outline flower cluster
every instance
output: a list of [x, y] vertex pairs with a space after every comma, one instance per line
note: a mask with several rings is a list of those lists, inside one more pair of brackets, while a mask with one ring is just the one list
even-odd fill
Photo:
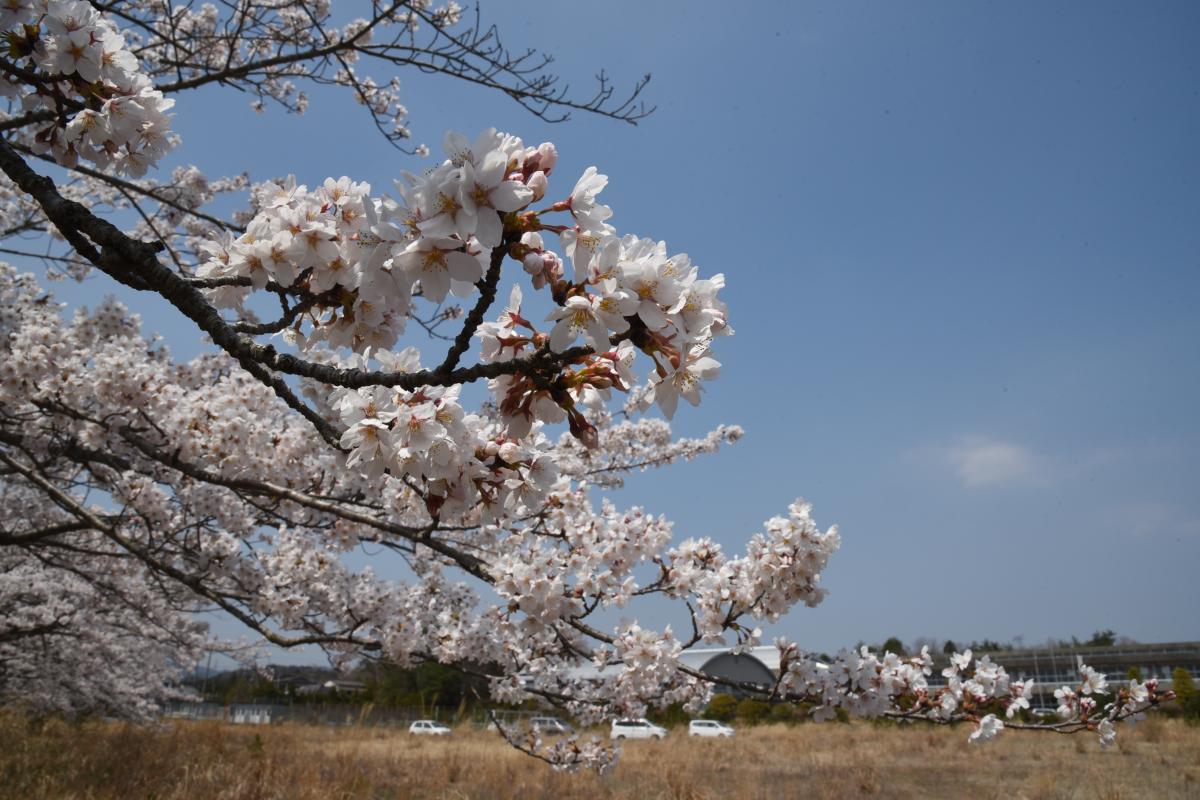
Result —
[[[544, 367], [506, 371], [488, 383], [499, 409], [500, 429], [488, 415], [469, 415], [457, 402], [457, 390], [429, 386], [415, 390], [334, 389], [318, 400], [346, 426], [340, 443], [352, 452], [347, 463], [372, 480], [386, 474], [405, 476], [424, 488], [430, 512], [458, 512], [481, 502], [488, 520], [500, 521], [540, 505], [559, 473], [540, 426], [565, 422], [576, 439], [594, 448], [611, 390], [634, 391], [642, 407], [655, 402], [671, 417], [680, 395], [697, 404], [702, 380], [715, 377], [720, 364], [706, 354], [712, 337], [731, 333], [724, 305], [716, 298], [724, 277], [702, 279], [686, 255], [668, 256], [665, 243], [629, 236], [620, 239], [607, 221], [612, 212], [595, 199], [608, 179], [590, 167], [567, 198], [535, 212], [529, 206], [545, 197], [559, 154], [552, 143], [527, 148], [519, 138], [489, 128], [472, 141], [451, 131], [443, 143], [448, 158], [420, 176], [408, 175], [396, 185], [399, 199], [370, 197], [370, 186], [342, 177], [310, 190], [292, 180], [255, 187], [256, 214], [237, 239], [207, 242], [199, 278], [218, 285], [209, 292], [216, 305], [241, 309], [251, 290], [269, 289], [294, 302], [275, 330], [326, 361], [412, 372], [420, 370], [417, 351], [390, 352], [414, 311], [415, 297], [441, 306], [449, 294], [464, 298], [480, 291], [480, 310], [491, 300], [506, 256], [519, 261], [535, 289], [546, 289], [555, 305], [544, 332], [522, 314], [523, 293], [517, 285], [497, 322], [471, 322], [483, 365], [542, 356]], [[546, 235], [558, 234], [577, 271], [575, 283], [563, 277], [562, 260], [546, 247]], [[638, 350], [654, 359], [649, 382], [639, 389], [633, 367]], [[569, 211], [573, 225], [550, 224], [544, 215]], [[329, 352], [340, 348], [355, 352], [350, 360]], [[570, 350], [582, 334], [588, 347]]]
[[[369, 348], [390, 347], [403, 330], [415, 295], [440, 305], [450, 293], [463, 298], [473, 293], [503, 236], [502, 215], [523, 208], [536, 194], [528, 184], [543, 181], [555, 158], [552, 146], [525, 149], [519, 139], [489, 129], [473, 145], [450, 133], [445, 144], [452, 157], [422, 176], [409, 175], [395, 185], [401, 200], [369, 197], [370, 186], [342, 177], [311, 190], [293, 180], [257, 186], [254, 199], [259, 210], [244, 234], [230, 242], [211, 242], [207, 249], [210, 257], [198, 271], [202, 278], [244, 278], [257, 290], [270, 284], [303, 296], [308, 315], [297, 317], [289, 335], [305, 348], [322, 341], [362, 353]], [[218, 305], [240, 307], [248, 288], [236, 286], [214, 290], [213, 299]], [[304, 322], [312, 323], [312, 333], [305, 334]]]
[[[1018, 713], [1030, 711], [1035, 689], [1033, 680], [1013, 680], [1002, 666], [994, 663], [986, 655], [974, 660], [970, 650], [950, 655], [950, 664], [940, 672], [944, 682], [932, 682], [933, 660], [926, 646], [919, 655], [907, 658], [888, 652], [880, 656], [863, 647], [856, 651], [842, 651], [829, 664], [799, 650], [794, 644], [780, 638], [776, 643], [781, 655], [781, 678], [779, 690], [785, 698], [813, 703], [813, 719], [831, 719], [840, 709], [857, 716], [889, 716], [910, 720], [924, 719], [938, 722], [975, 721], [976, 727], [968, 739], [973, 743], [988, 742], [1005, 729], [1007, 718], [1009, 726], [1032, 727], [1028, 722], [1013, 723]], [[1158, 691], [1156, 682], [1130, 681], [1128, 687], [1113, 691], [1095, 670], [1081, 664], [1079, 686], [1059, 688], [1054, 693], [1061, 703], [1055, 728], [1063, 731], [1090, 730], [1097, 732], [1104, 748], [1114, 742], [1116, 721], [1137, 718], [1147, 709], [1171, 696]], [[1095, 698], [1102, 692], [1112, 695], [1102, 706]]]
[[599, 427], [598, 446], [590, 449], [584, 446], [573, 436], [563, 435], [557, 444], [556, 452], [561, 473], [589, 481], [600, 488], [619, 488], [624, 485], [627, 474], [667, 465], [680, 460], [692, 460], [702, 455], [716, 453], [722, 445], [730, 445], [739, 441], [745, 433], [738, 425], [721, 425], [702, 438], [678, 438], [673, 435], [670, 424], [661, 419], [644, 417], [616, 421], [599, 413], [596, 418]]
[[[701, 637], [714, 642], [743, 614], [772, 623], [794, 605], [801, 602], [811, 607], [821, 602], [827, 592], [818, 586], [820, 574], [841, 542], [835, 526], [822, 532], [811, 517], [811, 505], [801, 500], [790, 505], [788, 517], [773, 517], [765, 523], [765, 532], [751, 537], [745, 557], [727, 559], [719, 544], [709, 539], [689, 539], [667, 552], [662, 564], [666, 590], [675, 597], [694, 597], [694, 622]], [[753, 644], [759, 635], [759, 630], [738, 627], [739, 639], [745, 645]]]
[[[725, 283], [723, 274], [702, 280], [686, 254], [669, 255], [665, 243], [630, 235], [620, 237], [608, 222], [613, 210], [597, 201], [598, 194], [607, 184], [607, 177], [590, 166], [577, 182], [569, 198], [553, 205], [550, 210], [569, 211], [575, 224], [555, 228], [574, 269], [574, 282], [565, 279], [562, 260], [545, 246], [544, 236], [537, 231], [524, 233], [516, 250], [535, 287], [550, 286], [560, 306], [547, 319], [555, 323], [545, 341], [528, 320], [508, 314], [496, 326], [480, 329], [485, 355], [500, 360], [520, 355], [526, 347], [546, 341], [552, 352], [561, 353], [581, 338], [597, 354], [605, 354], [608, 364], [591, 363], [595, 376], [580, 372], [569, 388], [578, 396], [588, 390], [627, 387], [633, 349], [624, 345], [627, 341], [655, 360], [645, 403], [656, 402], [668, 418], [673, 417], [680, 395], [694, 406], [700, 402], [701, 381], [716, 378], [721, 364], [707, 354], [712, 338], [732, 333], [725, 306], [716, 296]], [[529, 416], [534, 403], [548, 391], [535, 391], [518, 381], [500, 381], [492, 386], [512, 419], [520, 415]], [[518, 334], [518, 325], [529, 332]]]
[[[0, 547], [0, 693], [0, 703], [69, 715], [109, 714], [146, 719], [158, 714], [162, 700], [183, 695], [180, 678], [201, 659], [208, 627], [182, 610], [185, 593], [164, 590], [137, 563], [125, 558], [96, 532], [82, 532], [65, 548], [44, 548], [33, 545]], [[59, 508], [45, 505], [31, 487], [0, 478], [0, 503], [6, 509], [27, 509], [20, 519], [23, 535], [69, 525], [71, 521]], [[6, 534], [13, 532], [17, 520], [8, 512], [4, 524]]]
[[[477, 506], [488, 523], [537, 510], [558, 479], [558, 470], [546, 437], [538, 432], [518, 442], [504, 435], [493, 422], [478, 414], [467, 414], [459, 402], [460, 386], [448, 387], [422, 387], [413, 391], [375, 387], [357, 390], [336, 389], [329, 398], [346, 429], [340, 443], [351, 452], [345, 466], [360, 470], [368, 480], [378, 480], [385, 472], [420, 484], [430, 515], [459, 514]], [[373, 355], [388, 369], [411, 372], [419, 369], [418, 355], [413, 347], [396, 354], [380, 350]]]
[[[45, 4], [15, 0], [0, 10], [0, 29], [9, 30], [10, 51], [39, 71], [33, 74], [9, 71], [0, 87], [7, 96], [19, 98], [23, 111], [52, 111], [57, 121], [32, 138], [34, 152], [49, 153], [63, 165], [72, 166], [81, 158], [119, 173], [140, 177], [174, 145], [167, 112], [175, 102], [164, 98], [142, 71], [119, 29], [85, 0], [53, 0]], [[73, 112], [64, 125], [62, 114], [64, 107]]]

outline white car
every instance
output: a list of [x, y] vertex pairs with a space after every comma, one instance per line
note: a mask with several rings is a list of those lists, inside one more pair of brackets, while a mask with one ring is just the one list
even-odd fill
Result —
[[541, 735], [570, 735], [575, 732], [572, 726], [556, 717], [535, 717], [530, 720], [530, 728]]
[[689, 724], [689, 736], [712, 737], [732, 737], [734, 734], [734, 729], [720, 722], [712, 720], [692, 720]]
[[452, 732], [450, 728], [440, 723], [433, 720], [419, 720], [412, 723], [409, 728], [409, 734], [415, 735], [449, 736]]
[[635, 739], [651, 739], [662, 740], [668, 733], [666, 729], [656, 725], [644, 719], [630, 719], [614, 720], [612, 724], [610, 738], [614, 740]]

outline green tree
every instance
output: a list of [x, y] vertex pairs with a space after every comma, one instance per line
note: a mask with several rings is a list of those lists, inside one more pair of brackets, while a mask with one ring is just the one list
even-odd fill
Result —
[[664, 709], [653, 711], [648, 714], [648, 718], [654, 723], [665, 727], [672, 728], [681, 725], [685, 725], [689, 720], [689, 716], [684, 710], [682, 703], [673, 703]]
[[985, 637], [982, 641], [973, 642], [969, 645], [969, 649], [980, 652], [993, 652], [1012, 649], [1012, 645], [1006, 645]]
[[750, 698], [746, 698], [739, 702], [736, 707], [736, 714], [739, 720], [747, 725], [756, 725], [763, 721], [771, 711], [771, 705], [763, 701]]
[[1200, 693], [1197, 689], [1194, 678], [1187, 669], [1181, 667], [1173, 670], [1172, 675], [1173, 689], [1176, 695], [1177, 702], [1187, 720], [1191, 722], [1200, 721]]
[[905, 647], [902, 641], [896, 636], [891, 636], [881, 646], [881, 650], [885, 652], [891, 652], [900, 655], [905, 655], [906, 653]]
[[769, 717], [770, 721], [774, 723], [784, 723], [790, 725], [795, 724], [798, 720], [798, 709], [789, 703], [779, 703], [771, 706]]
[[957, 646], [953, 640], [946, 640], [943, 646], [942, 650], [943, 654], [948, 655], [952, 655], [958, 650]]
[[1179, 667], [1173, 670], [1172, 675], [1173, 689], [1178, 699], [1182, 702], [1196, 695], [1197, 691], [1194, 679], [1188, 670], [1182, 667]]
[[736, 699], [732, 695], [724, 694], [718, 694], [713, 697], [703, 715], [704, 718], [727, 722], [733, 719], [737, 711], [738, 703]]
[[387, 706], [434, 708], [467, 708], [473, 705], [476, 696], [487, 696], [486, 680], [471, 676], [454, 667], [433, 662], [425, 662], [410, 668], [386, 662], [365, 664], [355, 676], [366, 683], [367, 691], [362, 695], [363, 700]]

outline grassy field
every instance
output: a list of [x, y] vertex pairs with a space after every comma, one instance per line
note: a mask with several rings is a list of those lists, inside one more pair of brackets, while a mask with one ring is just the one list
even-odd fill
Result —
[[734, 741], [690, 739], [677, 729], [667, 741], [627, 743], [619, 766], [607, 776], [555, 774], [544, 765], [510, 749], [494, 735], [460, 728], [449, 740], [410, 737], [403, 731], [292, 726], [254, 728], [182, 721], [157, 727], [97, 722], [80, 725], [52, 722], [33, 729], [22, 717], [0, 715], [0, 798], [86, 798], [98, 800], [243, 800], [363, 798], [477, 798], [484, 799], [587, 798], [830, 798], [867, 796], [885, 798], [1085, 798], [1103, 800], [1200, 797], [1200, 728], [1161, 718], [1122, 728], [1118, 746], [1102, 753], [1094, 736], [1007, 733], [985, 748], [966, 744], [967, 729], [828, 724], [744, 729]]

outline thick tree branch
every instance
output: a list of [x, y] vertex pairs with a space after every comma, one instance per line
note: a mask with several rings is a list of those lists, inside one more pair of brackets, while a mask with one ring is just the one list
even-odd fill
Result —
[[75, 532], [88, 529], [88, 526], [80, 522], [67, 522], [19, 533], [9, 533], [0, 529], [0, 545], [14, 545], [18, 546], [30, 544], [58, 536], [64, 533]]
[[328, 441], [334, 443], [338, 436], [335, 428], [298, 402], [282, 380], [270, 374], [269, 370], [310, 378], [329, 385], [346, 387], [387, 386], [411, 390], [427, 385], [446, 386], [519, 373], [556, 374], [563, 365], [573, 363], [594, 352], [591, 347], [574, 347], [555, 354], [547, 347], [523, 358], [445, 370], [441, 368], [411, 372], [385, 372], [342, 368], [312, 362], [278, 351], [271, 345], [257, 344], [228, 325], [192, 282], [174, 273], [159, 262], [157, 255], [163, 248], [162, 242], [138, 242], [78, 203], [64, 198], [51, 180], [32, 171], [7, 143], [0, 141], [0, 168], [23, 190], [32, 196], [79, 253], [119, 282], [136, 289], [157, 292], [188, 317], [246, 369], [309, 419]]

